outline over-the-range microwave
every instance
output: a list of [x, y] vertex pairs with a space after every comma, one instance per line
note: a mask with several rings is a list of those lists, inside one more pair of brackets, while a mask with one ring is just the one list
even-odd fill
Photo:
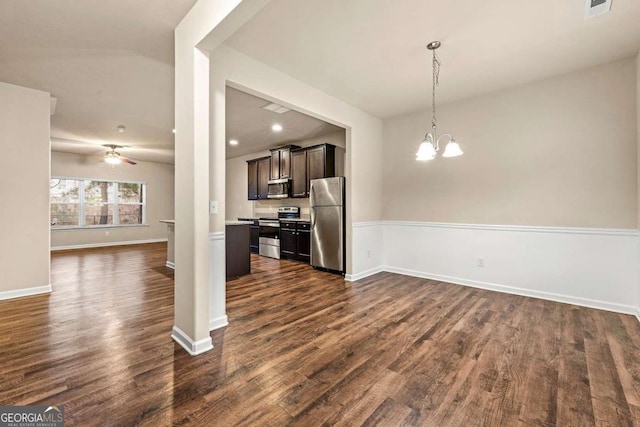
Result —
[[291, 180], [287, 178], [282, 178], [284, 179], [270, 180], [268, 182], [268, 191], [267, 198], [274, 199], [288, 198], [290, 195], [290, 184]]

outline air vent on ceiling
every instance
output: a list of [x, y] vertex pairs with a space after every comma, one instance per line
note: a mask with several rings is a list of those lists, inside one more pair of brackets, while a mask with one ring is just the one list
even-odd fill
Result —
[[610, 12], [612, 0], [585, 0], [585, 19], [587, 19], [600, 15]]
[[286, 113], [286, 112], [290, 111], [290, 109], [275, 103], [268, 103], [264, 105], [261, 108], [280, 114]]

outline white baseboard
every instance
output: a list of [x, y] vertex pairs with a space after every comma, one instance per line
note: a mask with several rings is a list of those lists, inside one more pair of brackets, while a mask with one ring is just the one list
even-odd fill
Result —
[[633, 314], [637, 311], [635, 307], [631, 306], [564, 295], [509, 286], [492, 283], [483, 282], [448, 276], [416, 271], [405, 269], [386, 266], [381, 270], [393, 273], [445, 282], [487, 290], [535, 298], [576, 305], [591, 308], [627, 314]]
[[170, 336], [192, 356], [198, 355], [213, 349], [211, 337], [207, 337], [195, 342], [185, 333], [181, 329], [176, 326], [173, 326], [172, 335]]
[[174, 269], [175, 271], [175, 263], [170, 261], [166, 261], [166, 267], [171, 268], [169, 269]]
[[210, 331], [224, 327], [228, 325], [228, 317], [226, 315], [213, 319], [211, 319], [209, 323], [209, 329]]
[[51, 247], [51, 251], [69, 250], [78, 249], [92, 248], [105, 247], [116, 246], [133, 245], [153, 243], [167, 242], [169, 240], [166, 238], [161, 238], [157, 239], [151, 239], [131, 241], [109, 242], [97, 243], [81, 244], [77, 245], [59, 246]]
[[345, 276], [345, 280], [348, 281], [356, 281], [375, 274], [385, 271], [382, 267], [376, 267], [365, 271], [354, 274], [346, 274]]
[[50, 293], [52, 292], [52, 288], [50, 284], [44, 286], [20, 289], [14, 290], [4, 291], [0, 292], [0, 300], [4, 300], [23, 297], [42, 294]]
[[635, 315], [639, 322], [640, 320], [640, 308], [636, 308], [636, 312]]

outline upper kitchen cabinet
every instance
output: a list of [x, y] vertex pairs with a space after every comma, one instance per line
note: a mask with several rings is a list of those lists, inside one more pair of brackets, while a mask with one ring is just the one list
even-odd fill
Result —
[[271, 157], [266, 157], [247, 161], [248, 179], [248, 200], [258, 200], [267, 199], [268, 191], [268, 183], [270, 175], [270, 169]]
[[271, 156], [247, 161], [248, 167], [248, 200], [267, 200], [269, 180], [289, 179], [290, 197], [300, 198], [309, 197], [310, 180], [337, 176], [336, 172], [343, 174], [343, 164], [339, 159], [344, 159], [344, 155], [337, 155], [344, 152], [344, 148], [336, 150], [336, 146], [329, 144], [322, 144], [304, 148], [291, 145], [270, 150]]
[[291, 187], [291, 196], [300, 198], [309, 196], [310, 180], [330, 177], [334, 177], [336, 173], [336, 147], [330, 144], [323, 144], [302, 149], [291, 151], [291, 176], [292, 180]]
[[258, 160], [247, 160], [248, 180], [248, 200], [258, 200], [258, 172], [257, 170]]
[[292, 180], [291, 185], [291, 196], [295, 198], [304, 197], [308, 197], [307, 170], [307, 154], [306, 150], [297, 150], [291, 152], [291, 176]]
[[291, 150], [299, 148], [298, 146], [292, 145], [288, 146], [282, 147], [270, 150], [271, 154], [270, 162], [271, 166], [270, 173], [270, 180], [285, 179], [291, 179]]
[[335, 146], [328, 144], [322, 144], [316, 146], [310, 147], [306, 149], [307, 164], [306, 171], [306, 190], [308, 195], [311, 180], [330, 177], [335, 177]]

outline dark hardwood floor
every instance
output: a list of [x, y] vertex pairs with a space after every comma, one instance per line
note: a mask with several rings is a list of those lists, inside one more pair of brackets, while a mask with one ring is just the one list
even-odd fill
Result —
[[212, 333], [214, 350], [193, 358], [170, 339], [173, 322], [173, 273], [165, 267], [165, 244], [133, 246], [52, 253], [52, 295], [0, 301], [0, 405], [63, 404], [68, 425], [200, 425], [205, 426], [264, 425], [390, 425], [465, 426], [496, 425], [623, 426], [640, 424], [640, 324], [635, 317], [392, 274], [383, 273], [352, 283], [302, 264], [252, 256], [253, 274], [228, 282], [227, 305], [230, 326]]

